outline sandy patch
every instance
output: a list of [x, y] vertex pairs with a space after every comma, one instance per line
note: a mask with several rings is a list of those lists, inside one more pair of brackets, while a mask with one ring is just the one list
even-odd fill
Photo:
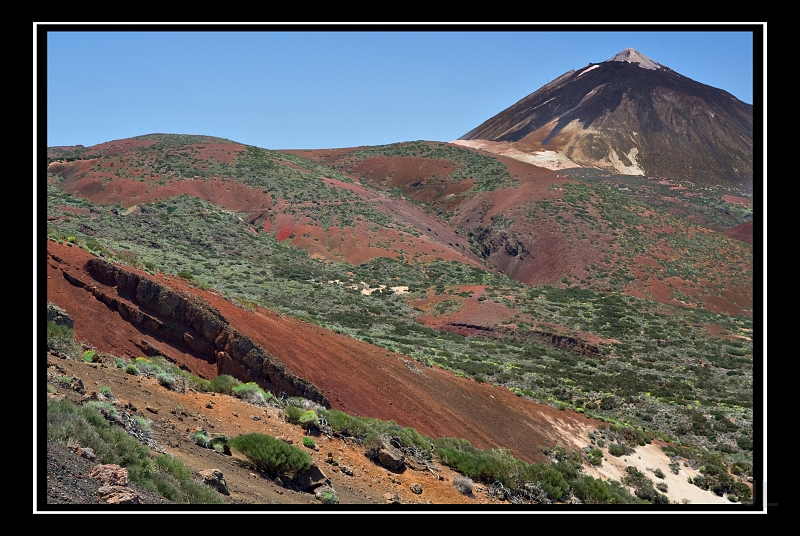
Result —
[[578, 168], [583, 167], [564, 156], [554, 151], [549, 150], [545, 150], [530, 152], [524, 152], [512, 146], [512, 144], [505, 142], [496, 142], [485, 140], [457, 140], [449, 142], [453, 144], [477, 149], [481, 149], [491, 153], [503, 156], [551, 170], [557, 170], [569, 168]]
[[[656, 444], [649, 444], [644, 446], [637, 447], [634, 453], [624, 456], [616, 457], [607, 453], [607, 448], [602, 449], [605, 453], [602, 465], [597, 467], [584, 464], [586, 473], [596, 478], [622, 480], [627, 466], [633, 466], [646, 475], [655, 484], [661, 481], [667, 484], [669, 490], [665, 493], [671, 502], [681, 503], [688, 499], [689, 504], [734, 504], [724, 497], [720, 497], [710, 491], [703, 490], [695, 485], [689, 483], [687, 479], [696, 476], [699, 472], [681, 464], [679, 474], [673, 474], [669, 467], [670, 459]], [[650, 469], [660, 469], [665, 474], [665, 479], [658, 479]]]

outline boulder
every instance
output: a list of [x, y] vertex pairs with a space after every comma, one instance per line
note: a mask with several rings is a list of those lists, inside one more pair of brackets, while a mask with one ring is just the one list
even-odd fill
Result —
[[401, 469], [404, 465], [404, 454], [398, 449], [388, 444], [384, 443], [378, 452], [377, 457], [379, 463], [388, 468], [396, 471]]
[[97, 492], [99, 499], [111, 504], [142, 504], [142, 500], [140, 496], [128, 488], [123, 486], [103, 485]]
[[318, 488], [325, 485], [330, 485], [330, 480], [319, 468], [316, 464], [312, 464], [309, 469], [297, 475], [294, 479], [294, 483], [298, 485], [303, 490], [307, 492], [312, 492]]
[[106, 464], [93, 467], [89, 474], [89, 476], [105, 485], [112, 486], [127, 486], [129, 481], [128, 470], [115, 464]]
[[230, 493], [225, 480], [221, 471], [217, 469], [207, 469], [200, 472], [200, 476], [202, 477], [205, 484], [215, 489], [219, 492], [226, 495], [230, 495]]
[[86, 447], [81, 447], [77, 444], [70, 444], [66, 446], [75, 453], [86, 459], [90, 460], [94, 460], [96, 457], [96, 455], [92, 448]]
[[69, 316], [65, 310], [48, 301], [47, 306], [47, 320], [56, 324], [64, 326], [72, 330], [74, 326], [74, 320]]

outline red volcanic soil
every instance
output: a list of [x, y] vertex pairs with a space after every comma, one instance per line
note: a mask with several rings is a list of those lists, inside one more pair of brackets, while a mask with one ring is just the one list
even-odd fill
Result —
[[[143, 277], [150, 277], [176, 291], [188, 292], [205, 300], [223, 314], [233, 329], [245, 334], [292, 370], [318, 387], [330, 401], [333, 408], [355, 415], [391, 420], [432, 437], [450, 436], [466, 438], [478, 448], [507, 447], [517, 456], [528, 461], [546, 461], [539, 447], [559, 444], [572, 448], [583, 447], [588, 430], [599, 424], [575, 412], [557, 410], [516, 396], [506, 389], [460, 377], [441, 369], [413, 365], [409, 358], [332, 332], [310, 323], [260, 308], [248, 312], [213, 292], [194, 288], [182, 279], [153, 276], [131, 269]], [[86, 282], [94, 281], [84, 268], [91, 254], [76, 247], [70, 247], [47, 241], [47, 299], [67, 311], [75, 321], [76, 338], [91, 344], [100, 351], [127, 358], [143, 355], [139, 347], [145, 340], [165, 355], [186, 366], [196, 374], [211, 378], [217, 374], [215, 364], [195, 357], [133, 327], [86, 290], [70, 284], [64, 277], [65, 271]], [[104, 287], [102, 291], [114, 295], [116, 288]]]
[[[420, 231], [422, 236], [417, 239], [414, 252], [449, 260], [456, 260], [470, 264], [481, 264], [480, 259], [471, 252], [469, 241], [453, 228], [430, 215], [421, 208], [407, 201], [390, 197], [368, 189], [360, 185], [345, 182], [330, 178], [322, 178], [327, 185], [347, 189], [361, 196], [374, 205], [376, 209], [387, 214], [397, 216], [400, 220], [410, 224]], [[393, 247], [405, 248], [404, 244], [393, 244]], [[410, 244], [415, 244], [413, 237], [408, 239]]]
[[[450, 324], [459, 323], [490, 327], [498, 325], [503, 321], [512, 319], [517, 312], [490, 299], [479, 301], [487, 288], [482, 285], [461, 285], [450, 290], [455, 293], [469, 293], [469, 297], [447, 294], [440, 294], [426, 297], [409, 303], [412, 307], [425, 311], [427, 313], [419, 316], [419, 321], [430, 327], [437, 329], [447, 329]], [[458, 303], [457, 309], [441, 315], [432, 314], [433, 307], [446, 300]]]
[[91, 154], [96, 154], [111, 155], [129, 151], [129, 150], [144, 147], [148, 147], [159, 142], [156, 140], [146, 140], [124, 139], [106, 142], [92, 146], [86, 150]]
[[308, 159], [315, 162], [327, 165], [335, 162], [341, 157], [358, 150], [364, 149], [367, 146], [358, 146], [360, 147], [342, 148], [298, 150], [279, 150], [278, 152], [290, 154]]
[[[86, 199], [97, 204], [119, 204], [124, 207], [157, 201], [186, 194], [210, 202], [228, 209], [249, 213], [256, 217], [267, 215], [272, 206], [272, 199], [270, 194], [235, 181], [218, 179], [198, 180], [174, 180], [163, 185], [153, 181], [141, 181], [118, 177], [109, 172], [94, 172], [91, 168], [98, 160], [80, 160], [68, 163], [54, 162], [49, 167], [49, 172], [65, 178], [60, 187], [66, 192]], [[208, 148], [202, 145], [197, 149], [201, 154], [205, 152], [208, 159], [223, 161], [229, 157], [232, 161], [233, 155], [228, 153], [236, 148], [230, 144], [209, 144]], [[122, 140], [127, 141], [153, 141], [151, 140]]]
[[753, 245], [753, 222], [749, 221], [737, 226], [721, 232], [728, 237]]
[[722, 200], [728, 203], [735, 204], [739, 204], [744, 206], [748, 206], [752, 205], [752, 200], [738, 196], [728, 195], [723, 195]]

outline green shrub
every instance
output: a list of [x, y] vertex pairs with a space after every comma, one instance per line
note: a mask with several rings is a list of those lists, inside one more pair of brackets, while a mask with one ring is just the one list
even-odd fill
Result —
[[284, 416], [286, 421], [292, 424], [299, 424], [299, 419], [304, 414], [303, 410], [292, 405], [287, 405], [284, 409]]
[[653, 504], [669, 504], [668, 498], [654, 488], [652, 481], [643, 473], [633, 466], [626, 466], [626, 474], [622, 480], [623, 484], [633, 487], [637, 497]]
[[614, 481], [607, 481], [596, 479], [588, 475], [584, 475], [581, 479], [571, 482], [572, 493], [582, 501], [588, 504], [632, 504], [643, 503], [646, 502], [633, 496], [618, 482]]
[[198, 428], [192, 435], [192, 439], [196, 444], [205, 448], [209, 448], [211, 443], [206, 431]]
[[211, 380], [209, 384], [209, 391], [211, 391], [223, 394], [233, 395], [234, 391], [233, 390], [236, 386], [241, 385], [242, 382], [231, 376], [226, 374], [222, 374]]
[[113, 394], [111, 388], [107, 385], [103, 385], [98, 388], [99, 395], [100, 394], [107, 398], [113, 398]]
[[148, 433], [152, 432], [152, 429], [148, 420], [144, 417], [136, 415], [135, 419], [138, 427], [141, 431]]
[[118, 357], [116, 357], [114, 358], [115, 362], [115, 366], [118, 368], [124, 368], [125, 366], [126, 365], [124, 360]]
[[608, 452], [612, 455], [618, 457], [630, 454], [634, 451], [630, 447], [624, 444], [610, 444], [608, 448]]
[[72, 358], [77, 358], [81, 352], [81, 346], [75, 340], [75, 336], [73, 330], [65, 326], [49, 321], [47, 323], [47, 345], [48, 349], [59, 351]]
[[64, 385], [67, 386], [71, 385], [72, 381], [71, 377], [67, 375], [63, 375], [59, 377], [59, 382]]
[[730, 472], [735, 475], [741, 475], [752, 476], [752, 466], [749, 462], [740, 461], [732, 464]]
[[88, 350], [83, 353], [82, 359], [86, 362], [90, 363], [94, 362], [97, 355], [97, 352], [94, 350]]
[[561, 472], [556, 468], [551, 465], [543, 464], [531, 464], [524, 467], [520, 477], [521, 482], [536, 484], [544, 491], [550, 500], [555, 501], [562, 499], [568, 494], [570, 487]]
[[83, 405], [86, 407], [95, 408], [105, 419], [109, 421], [116, 422], [120, 420], [119, 412], [116, 407], [112, 404], [108, 402], [100, 401], [90, 401]]
[[309, 410], [300, 415], [298, 419], [300, 425], [307, 429], [310, 429], [315, 427], [319, 427], [319, 422], [317, 414], [313, 410]]
[[323, 490], [317, 494], [320, 501], [324, 504], [338, 504], [339, 500], [338, 495], [334, 492], [330, 490]]
[[47, 435], [48, 439], [65, 444], [73, 442], [93, 449], [97, 457], [97, 462], [103, 464], [117, 464], [128, 469], [130, 480], [152, 486], [151, 475], [153, 467], [148, 448], [143, 445], [120, 426], [110, 425], [101, 412], [109, 406], [114, 407], [109, 404], [100, 402], [90, 403], [78, 406], [66, 399], [56, 402], [48, 399], [47, 408]]
[[260, 470], [273, 475], [280, 473], [294, 473], [302, 471], [310, 467], [312, 458], [309, 454], [302, 450], [266, 434], [252, 433], [231, 438], [229, 445], [242, 453]]
[[137, 375], [139, 374], [139, 370], [136, 365], [137, 364], [131, 363], [126, 364], [124, 370], [127, 374], [133, 375]]
[[152, 480], [157, 491], [166, 498], [174, 502], [184, 504], [227, 504], [217, 491], [204, 484], [191, 480], [191, 471], [177, 458], [166, 454], [158, 457], [154, 460], [155, 471]]
[[433, 441], [436, 447], [435, 452], [443, 464], [453, 467], [459, 472], [475, 480], [490, 483], [498, 481], [508, 488], [518, 483], [517, 477], [524, 463], [512, 457], [508, 449], [490, 449], [482, 450], [471, 446], [467, 440], [455, 438], [438, 438]]
[[317, 446], [313, 438], [306, 436], [302, 438], [302, 443], [305, 447], [313, 449]]
[[188, 281], [192, 281], [195, 279], [193, 274], [189, 272], [185, 271], [178, 271], [177, 276], [184, 279]]
[[183, 463], [180, 459], [168, 454], [163, 454], [154, 459], [154, 464], [156, 469], [164, 473], [170, 474], [179, 481], [183, 481], [188, 480], [191, 476], [191, 470], [183, 464]]
[[232, 388], [233, 395], [251, 404], [259, 406], [263, 406], [274, 397], [271, 393], [267, 392], [254, 382], [250, 382], [236, 385]]
[[162, 371], [156, 374], [156, 378], [159, 384], [169, 389], [173, 389], [177, 381], [175, 377], [167, 372]]
[[220, 495], [218, 491], [202, 483], [190, 480], [181, 483], [182, 499], [180, 502], [184, 504], [228, 504]]
[[595, 466], [601, 466], [603, 459], [603, 451], [598, 448], [595, 448], [590, 450], [587, 454], [587, 458], [589, 463]]

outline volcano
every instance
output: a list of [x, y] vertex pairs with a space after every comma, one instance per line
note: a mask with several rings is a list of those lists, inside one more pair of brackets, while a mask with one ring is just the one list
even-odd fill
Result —
[[741, 101], [730, 93], [692, 80], [630, 48], [605, 61], [567, 72], [486, 121], [460, 138], [455, 143], [484, 149], [555, 169], [578, 168], [595, 168], [615, 174], [661, 176], [706, 185], [718, 185], [753, 191], [753, 106]]

